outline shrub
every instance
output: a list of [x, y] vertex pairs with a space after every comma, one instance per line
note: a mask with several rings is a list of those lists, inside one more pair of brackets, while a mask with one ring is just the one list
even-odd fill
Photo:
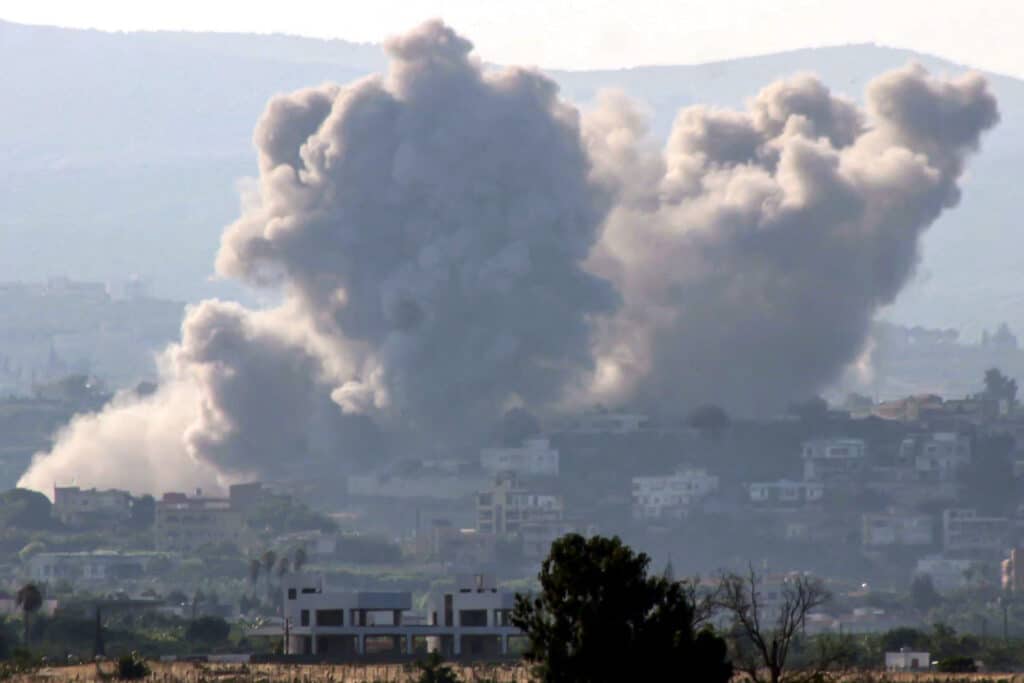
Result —
[[950, 657], [939, 661], [937, 665], [937, 671], [944, 673], [973, 673], [977, 671], [977, 667], [972, 657]]
[[230, 626], [224, 619], [219, 617], [205, 616], [195, 620], [188, 625], [185, 635], [186, 639], [193, 643], [208, 645], [220, 644], [226, 641], [230, 634]]
[[416, 662], [416, 667], [420, 673], [419, 677], [416, 679], [417, 683], [459, 683], [459, 678], [449, 665], [444, 664], [443, 659], [438, 652], [433, 652], [428, 655], [427, 659]]
[[123, 656], [118, 660], [117, 673], [118, 680], [138, 680], [147, 677], [150, 673], [150, 668], [144, 659], [139, 656], [137, 652], [132, 652]]

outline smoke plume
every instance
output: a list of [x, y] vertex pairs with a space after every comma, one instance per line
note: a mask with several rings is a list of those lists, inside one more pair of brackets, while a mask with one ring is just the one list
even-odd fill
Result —
[[587, 134], [599, 174], [620, 198], [592, 260], [592, 269], [613, 281], [626, 303], [603, 327], [598, 339], [599, 370], [593, 389], [611, 402], [639, 402], [648, 406], [717, 402], [742, 413], [766, 413], [824, 387], [860, 354], [876, 310], [893, 300], [915, 270], [923, 231], [960, 197], [957, 184], [966, 155], [977, 148], [981, 133], [997, 122], [997, 106], [982, 77], [973, 73], [954, 80], [935, 79], [917, 65], [882, 75], [869, 85], [865, 112], [808, 75], [766, 86], [742, 113], [694, 106], [679, 113], [666, 147], [660, 151], [644, 139], [643, 119], [618, 97], [605, 102], [588, 122]]
[[893, 299], [914, 270], [922, 232], [942, 210], [956, 204], [964, 159], [998, 115], [983, 78], [934, 79], [917, 66], [887, 74], [872, 82], [865, 111], [806, 75], [766, 87], [742, 113], [694, 106], [680, 113], [664, 150], [650, 139], [636, 104], [610, 93], [584, 116], [560, 97], [552, 80], [525, 69], [483, 70], [469, 42], [438, 21], [388, 42], [389, 72], [342, 86], [327, 85], [273, 98], [256, 128], [259, 178], [237, 221], [224, 231], [216, 265], [219, 274], [284, 292], [279, 309], [253, 311], [228, 302], [202, 301], [185, 316], [181, 340], [161, 354], [161, 388], [152, 396], [121, 395], [99, 414], [79, 416], [59, 434], [51, 452], [39, 454], [19, 485], [46, 490], [57, 480], [154, 492], [196, 486], [218, 489], [239, 479], [295, 477], [297, 464], [321, 463], [340, 473], [384, 451], [397, 433], [423, 451], [433, 445], [474, 445], [510, 407], [542, 413], [601, 402], [625, 406], [718, 402], [735, 411], [762, 410], [825, 385], [859, 354], [875, 310]]

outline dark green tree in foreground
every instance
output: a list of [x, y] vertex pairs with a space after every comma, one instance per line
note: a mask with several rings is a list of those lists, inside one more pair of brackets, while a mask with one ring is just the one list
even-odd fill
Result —
[[16, 598], [17, 607], [22, 611], [24, 623], [24, 643], [28, 647], [30, 635], [30, 624], [31, 616], [42, 607], [43, 599], [40, 589], [34, 584], [29, 583], [23, 586], [18, 592]]
[[634, 552], [619, 539], [570, 534], [554, 542], [539, 575], [541, 590], [538, 596], [517, 596], [512, 622], [528, 636], [527, 660], [536, 663], [542, 680], [548, 683], [618, 683], [631, 680], [660, 680], [666, 677], [708, 683], [726, 683], [732, 675], [725, 642], [708, 630], [697, 630], [695, 607], [684, 585], [659, 576], [648, 576], [649, 556]]

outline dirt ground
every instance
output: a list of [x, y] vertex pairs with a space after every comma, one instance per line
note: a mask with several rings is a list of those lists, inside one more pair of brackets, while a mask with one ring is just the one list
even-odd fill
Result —
[[[219, 664], [201, 663], [155, 663], [149, 663], [153, 671], [146, 681], [173, 683], [411, 683], [417, 679], [418, 672], [403, 665], [346, 664], [342, 665]], [[842, 678], [847, 683], [1024, 683], [1024, 674], [887, 674], [880, 672], [851, 674]], [[114, 662], [99, 664], [85, 664], [76, 666], [44, 668], [29, 674], [19, 674], [7, 680], [23, 683], [42, 681], [53, 683], [79, 683], [116, 680]], [[454, 668], [461, 681], [468, 683], [533, 683], [528, 671], [524, 666], [504, 665], [456, 666]]]

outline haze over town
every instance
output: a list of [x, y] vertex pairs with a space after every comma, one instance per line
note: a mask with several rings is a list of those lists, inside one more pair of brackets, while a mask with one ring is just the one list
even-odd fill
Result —
[[[0, 268], [0, 488], [0, 581], [14, 593], [31, 581], [52, 604], [39, 647], [75, 649], [45, 631], [76, 609], [100, 609], [113, 591], [163, 615], [151, 632], [117, 621], [126, 643], [179, 655], [208, 641], [181, 635], [204, 615], [228, 623], [219, 648], [286, 655], [367, 654], [365, 599], [390, 616], [396, 654], [413, 655], [423, 622], [448, 656], [509, 654], [509, 637], [539, 642], [512, 593], [538, 589], [537, 568], [560, 539], [619, 537], [672, 576], [720, 574], [723, 597], [732, 572], [757, 567], [767, 585], [829, 587], [805, 612], [811, 634], [884, 634], [940, 624], [962, 634], [1001, 617], [1006, 638], [1024, 633], [1024, 616], [1005, 606], [1024, 581], [1014, 564], [1024, 539], [1024, 415], [1016, 385], [1024, 377], [1022, 259], [1015, 183], [1024, 157], [1022, 47], [999, 37], [1024, 22], [1018, 4], [993, 3], [986, 14], [952, 3], [888, 3], [888, 20], [877, 22], [871, 3], [732, 2], [633, 5], [624, 20], [622, 3], [523, 5], [498, 13], [480, 3], [394, 3], [394, 9], [335, 6], [322, 15], [306, 4], [241, 12], [230, 4], [41, 3], [0, 10]], [[440, 624], [463, 592], [497, 595], [464, 623]], [[945, 657], [996, 655], [940, 636], [926, 642]], [[497, 628], [478, 641], [456, 631], [463, 626]]]

